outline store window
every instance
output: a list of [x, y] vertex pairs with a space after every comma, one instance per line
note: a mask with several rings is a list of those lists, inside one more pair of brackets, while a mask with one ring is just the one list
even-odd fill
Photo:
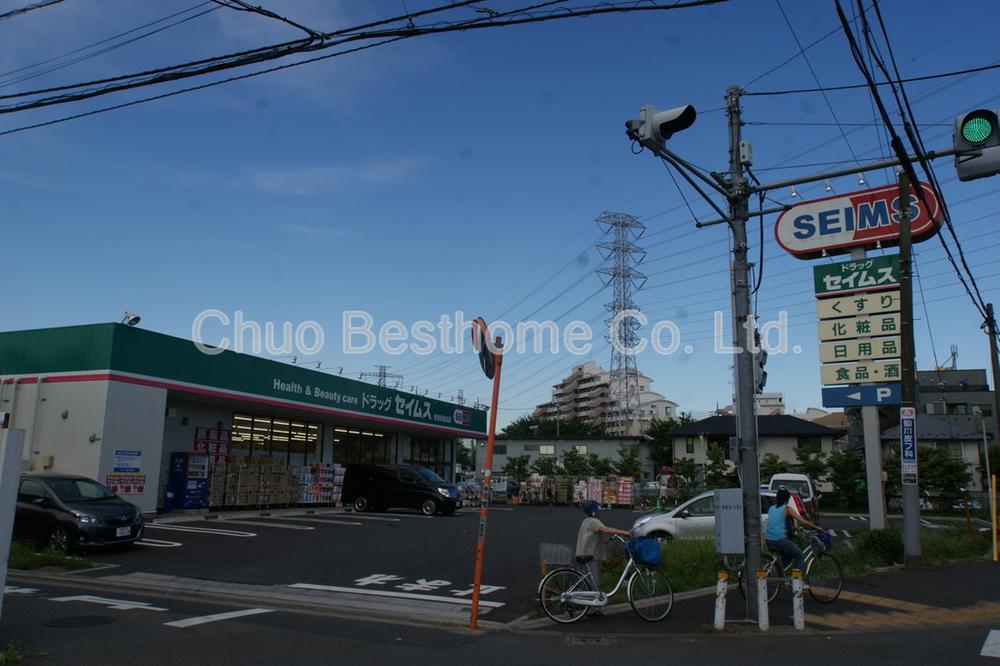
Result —
[[333, 454], [334, 462], [342, 464], [356, 463], [379, 464], [393, 464], [397, 461], [396, 450], [396, 442], [393, 436], [380, 432], [348, 427], [335, 427], [333, 435]]
[[588, 451], [588, 446], [586, 445], [576, 445], [574, 447], [578, 454], [587, 455]]
[[555, 455], [555, 445], [539, 445], [539, 455]]
[[410, 448], [408, 456], [404, 456], [403, 463], [426, 467], [445, 479], [451, 479], [453, 474], [451, 457], [452, 453], [452, 443], [447, 440], [425, 437], [413, 437], [410, 442]]
[[298, 466], [321, 460], [322, 424], [273, 417], [242, 414], [234, 414], [233, 421], [231, 456], [270, 456], [276, 459], [279, 463], [292, 466]]

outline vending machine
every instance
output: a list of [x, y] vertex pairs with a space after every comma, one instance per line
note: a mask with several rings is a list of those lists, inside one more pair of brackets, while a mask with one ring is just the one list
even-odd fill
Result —
[[209, 456], [205, 454], [181, 452], [171, 453], [169, 484], [174, 493], [174, 506], [179, 509], [204, 508], [208, 506], [209, 490]]

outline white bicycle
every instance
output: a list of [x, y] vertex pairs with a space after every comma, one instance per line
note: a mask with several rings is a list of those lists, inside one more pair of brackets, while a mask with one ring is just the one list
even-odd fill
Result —
[[[559, 623], [573, 623], [584, 617], [589, 609], [607, 606], [610, 598], [617, 594], [627, 579], [627, 598], [634, 611], [646, 621], [653, 622], [666, 618], [672, 608], [673, 594], [669, 579], [657, 568], [649, 567], [636, 562], [630, 549], [626, 548], [626, 563], [613, 589], [606, 592], [602, 591], [588, 568], [581, 569], [566, 567], [554, 569], [543, 577], [539, 585], [539, 599], [546, 616]], [[591, 558], [577, 556], [576, 561], [582, 568]], [[621, 536], [611, 536], [623, 544], [628, 543]]]

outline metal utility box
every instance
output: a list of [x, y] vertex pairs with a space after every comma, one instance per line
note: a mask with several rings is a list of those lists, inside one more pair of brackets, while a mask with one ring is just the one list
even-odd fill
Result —
[[716, 551], [721, 554], [744, 554], [743, 496], [740, 488], [733, 489], [718, 489], [714, 491], [715, 523]]

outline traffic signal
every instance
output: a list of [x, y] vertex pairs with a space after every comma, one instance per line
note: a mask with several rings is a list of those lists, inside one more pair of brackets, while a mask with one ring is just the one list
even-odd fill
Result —
[[626, 122], [627, 134], [647, 147], [661, 146], [674, 134], [690, 127], [696, 119], [696, 111], [692, 105], [685, 105], [664, 111], [658, 111], [652, 106], [643, 106], [640, 110], [640, 117]]
[[979, 109], [956, 117], [953, 139], [954, 149], [956, 150], [955, 163], [957, 174], [960, 181], [967, 181], [990, 176], [1000, 173], [1000, 124], [997, 111], [993, 110]]

